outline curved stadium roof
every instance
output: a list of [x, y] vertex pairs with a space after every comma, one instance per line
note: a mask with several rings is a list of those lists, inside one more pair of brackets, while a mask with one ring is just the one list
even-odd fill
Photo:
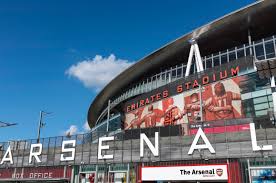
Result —
[[88, 122], [91, 128], [95, 125], [98, 118], [101, 113], [107, 106], [108, 100], [123, 93], [123, 89], [127, 88], [132, 83], [136, 83], [147, 77], [159, 72], [161, 67], [164, 68], [176, 65], [178, 63], [186, 63], [188, 56], [190, 47], [189, 40], [195, 38], [200, 48], [201, 55], [203, 56], [233, 47], [248, 42], [248, 29], [250, 29], [252, 40], [260, 39], [275, 34], [276, 30], [275, 18], [276, 16], [276, 0], [262, 0], [231, 13], [201, 27], [181, 37], [157, 50], [145, 57], [121, 73], [108, 84], [105, 87], [96, 97], [90, 106], [88, 113]]

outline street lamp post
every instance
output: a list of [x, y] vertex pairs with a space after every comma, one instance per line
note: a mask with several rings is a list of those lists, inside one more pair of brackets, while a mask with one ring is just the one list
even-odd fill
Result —
[[45, 127], [45, 123], [43, 123], [42, 119], [43, 121], [43, 115], [51, 114], [44, 111], [40, 111], [40, 115], [39, 120], [38, 127], [37, 142], [38, 144], [40, 140], [40, 137], [41, 129], [44, 125]]

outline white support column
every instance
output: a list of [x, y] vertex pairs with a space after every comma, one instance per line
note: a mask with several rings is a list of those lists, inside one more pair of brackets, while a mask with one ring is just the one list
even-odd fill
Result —
[[189, 76], [191, 68], [193, 57], [194, 55], [195, 57], [195, 64], [197, 72], [202, 72], [204, 69], [202, 60], [198, 45], [196, 41], [194, 40], [189, 41], [191, 42], [191, 46], [188, 59], [187, 66], [185, 74], [185, 77]]
[[[195, 59], [196, 71], [199, 72], [200, 71], [200, 67], [195, 53]], [[195, 52], [196, 54], [196, 50], [195, 48]]]
[[129, 183], [130, 181], [130, 175], [129, 177], [130, 171], [130, 166], [128, 162], [127, 171], [127, 178], [126, 182]]
[[194, 45], [191, 45], [190, 51], [188, 59], [187, 67], [186, 68], [185, 77], [189, 76], [192, 63], [192, 61], [194, 50]]
[[275, 82], [275, 78], [273, 75], [271, 78], [271, 88], [272, 92], [273, 104], [273, 113], [274, 111], [273, 116], [276, 112], [276, 89]]
[[204, 70], [203, 63], [202, 64], [202, 59], [199, 48], [197, 43], [194, 44], [195, 50], [196, 61], [198, 62], [199, 68], [198, 72], [200, 72]]

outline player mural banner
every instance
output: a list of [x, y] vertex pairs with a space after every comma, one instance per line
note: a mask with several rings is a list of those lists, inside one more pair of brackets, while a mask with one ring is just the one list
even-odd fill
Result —
[[[235, 119], [244, 118], [245, 116], [243, 112], [241, 100], [241, 90], [240, 85], [249, 79], [245, 76], [238, 76], [246, 67], [234, 63], [225, 68], [222, 67], [216, 72], [204, 74], [197, 78], [193, 78], [189, 81], [185, 80], [178, 81], [170, 85], [160, 88], [154, 95], [148, 94], [140, 96], [126, 103], [125, 108], [125, 117], [124, 121], [126, 130], [138, 128], [146, 128], [162, 126], [179, 125], [182, 127], [182, 133], [186, 135], [196, 133], [197, 130], [201, 121], [209, 121], [202, 127], [211, 128], [213, 130], [207, 130], [207, 133], [222, 133], [226, 131], [237, 131], [249, 129], [249, 125], [243, 123], [234, 125], [230, 125], [227, 129], [223, 126], [214, 124], [219, 121], [231, 119]], [[200, 96], [202, 100], [202, 120], [201, 117]]]

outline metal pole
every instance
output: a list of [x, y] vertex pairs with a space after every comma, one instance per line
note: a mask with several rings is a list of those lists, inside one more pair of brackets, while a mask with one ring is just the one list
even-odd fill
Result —
[[95, 183], [98, 183], [98, 165], [96, 165], [96, 169], [95, 178]]
[[249, 28], [248, 29], [248, 40], [249, 46], [250, 50], [249, 48], [250, 54], [251, 55], [253, 55], [252, 44], [251, 32]]
[[249, 178], [249, 182], [252, 183], [251, 172], [251, 168], [249, 159], [247, 159], [248, 171]]
[[106, 132], [110, 131], [109, 130], [109, 126], [110, 114], [110, 100], [108, 100], [108, 107], [107, 120], [107, 125]]
[[200, 121], [203, 122], [203, 110], [202, 97], [202, 87], [203, 86], [199, 85], [200, 97], [199, 95], [200, 99], [200, 117], [201, 117]]
[[275, 119], [276, 109], [276, 89], [275, 82], [275, 78], [276, 77], [272, 76], [270, 81], [271, 83], [272, 98], [273, 100], [273, 116], [272, 114], [273, 118], [274, 119]]
[[38, 126], [38, 132], [37, 139], [37, 143], [39, 143], [40, 137], [40, 133], [41, 129], [42, 119], [43, 111], [40, 111], [40, 114]]
[[127, 173], [126, 180], [127, 178], [126, 183], [129, 183], [130, 182], [129, 177], [130, 179], [130, 174], [129, 176], [130, 172], [130, 166], [128, 162], [127, 171]]

